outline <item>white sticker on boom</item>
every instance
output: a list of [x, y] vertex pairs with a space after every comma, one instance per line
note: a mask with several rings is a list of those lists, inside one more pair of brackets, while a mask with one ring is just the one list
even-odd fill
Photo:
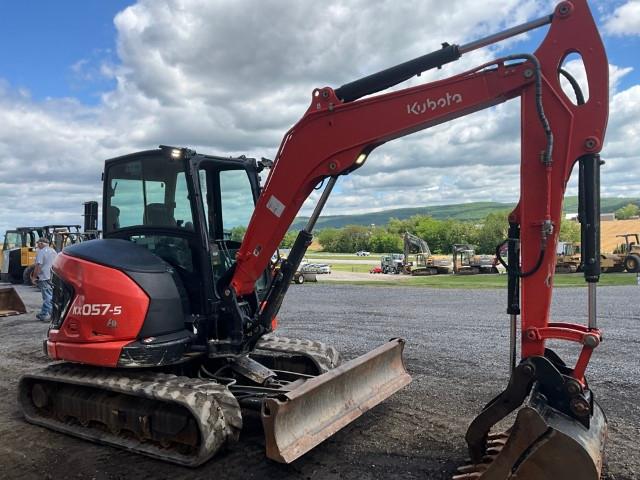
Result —
[[273, 214], [279, 218], [282, 214], [284, 212], [285, 206], [282, 202], [277, 199], [273, 194], [268, 201], [266, 206]]

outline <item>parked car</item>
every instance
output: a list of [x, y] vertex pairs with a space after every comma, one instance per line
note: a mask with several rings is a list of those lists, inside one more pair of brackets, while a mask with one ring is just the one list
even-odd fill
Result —
[[357, 251], [356, 254], [358, 256], [370, 256], [370, 252], [366, 251]]
[[321, 274], [330, 274], [331, 272], [331, 265], [325, 264], [318, 264], [316, 273]]
[[[298, 269], [295, 273], [292, 278], [292, 282], [298, 284], [302, 284], [306, 282], [317, 282], [316, 272], [311, 271], [307, 271], [306, 268], [308, 266], [308, 262], [305, 257], [301, 263]], [[276, 262], [275, 269], [274, 271], [278, 271], [281, 267], [280, 261], [284, 258], [275, 256], [275, 261], [272, 257], [272, 261]]]
[[371, 274], [382, 274], [382, 268], [379, 266], [375, 266], [368, 272]]
[[325, 274], [331, 274], [331, 266], [327, 264], [322, 264], [308, 263], [300, 266], [300, 270], [306, 273]]

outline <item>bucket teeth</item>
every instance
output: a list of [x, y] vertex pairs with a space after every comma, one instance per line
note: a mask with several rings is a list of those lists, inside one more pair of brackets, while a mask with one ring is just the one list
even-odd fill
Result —
[[473, 472], [471, 473], [454, 475], [452, 480], [473, 480], [481, 478], [482, 472]]
[[494, 434], [489, 434], [487, 438], [487, 454], [483, 458], [481, 463], [472, 463], [470, 462], [458, 468], [457, 473], [453, 475], [452, 480], [473, 480], [481, 478], [483, 473], [489, 468], [492, 462], [496, 459], [503, 449], [509, 438], [509, 432], [501, 432]]

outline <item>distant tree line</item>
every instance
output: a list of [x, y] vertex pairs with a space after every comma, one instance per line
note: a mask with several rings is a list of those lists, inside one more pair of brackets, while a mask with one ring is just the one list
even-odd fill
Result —
[[[241, 242], [244, 238], [247, 228], [246, 226], [235, 226], [230, 231], [230, 240], [234, 241]], [[285, 236], [282, 241], [279, 247], [282, 248], [291, 248], [297, 236], [297, 232], [293, 231], [289, 231]]]
[[[454, 243], [468, 243], [476, 246], [479, 253], [494, 253], [497, 245], [507, 238], [508, 220], [509, 210], [488, 214], [481, 222], [475, 222], [435, 219], [429, 216], [416, 215], [404, 220], [392, 218], [386, 226], [371, 226], [351, 225], [340, 228], [326, 228], [317, 232], [315, 238], [325, 251], [340, 253], [351, 253], [363, 250], [375, 253], [403, 252], [403, 235], [407, 231], [425, 240], [434, 254], [450, 254]], [[562, 221], [560, 231], [560, 241], [580, 242], [580, 225], [573, 221]], [[291, 248], [297, 236], [297, 231], [289, 231], [281, 242], [280, 248]], [[247, 228], [240, 226], [231, 229], [231, 240], [242, 241]]]
[[[478, 253], [494, 253], [497, 245], [507, 238], [508, 222], [507, 218], [509, 213], [507, 210], [488, 214], [481, 222], [467, 222], [452, 220], [439, 220], [428, 216], [416, 215], [404, 220], [392, 219], [384, 226], [367, 226], [352, 225], [341, 228], [327, 228], [318, 232], [316, 238], [325, 251], [340, 253], [352, 253], [360, 250], [364, 250], [376, 253], [399, 252], [403, 251], [403, 235], [407, 231], [424, 239], [434, 254], [450, 254], [454, 243], [467, 243], [477, 246]], [[578, 242], [580, 238], [580, 225], [572, 221], [563, 221], [560, 230], [560, 240]]]

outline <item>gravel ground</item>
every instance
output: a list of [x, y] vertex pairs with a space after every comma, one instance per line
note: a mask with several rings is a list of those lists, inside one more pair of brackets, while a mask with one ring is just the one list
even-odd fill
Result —
[[[464, 434], [469, 423], [485, 403], [504, 387], [508, 373], [508, 322], [504, 292], [497, 290], [436, 290], [424, 288], [307, 284], [291, 288], [280, 315], [280, 335], [313, 338], [334, 344], [346, 358], [353, 358], [398, 335], [406, 339], [405, 359], [414, 382], [289, 466], [265, 460], [260, 427], [247, 428], [236, 447], [196, 470], [182, 468], [114, 449], [89, 443], [25, 423], [15, 400], [18, 377], [27, 370], [46, 364], [40, 345], [47, 326], [35, 320], [34, 313], [0, 319], [4, 326], [0, 333], [0, 410], [0, 478], [50, 479], [67, 478], [116, 479], [191, 479], [209, 477], [229, 479], [447, 479], [465, 459]], [[609, 431], [605, 477], [610, 480], [640, 479], [640, 353], [640, 310], [637, 303], [639, 287], [600, 287], [599, 292], [600, 325], [607, 336], [594, 355], [589, 370], [591, 386], [608, 417]], [[555, 321], [584, 321], [586, 314], [586, 289], [566, 288], [558, 290], [552, 308]], [[38, 304], [38, 293], [29, 287], [20, 287], [20, 292], [32, 311]], [[575, 349], [558, 349], [568, 362], [575, 359]]]

